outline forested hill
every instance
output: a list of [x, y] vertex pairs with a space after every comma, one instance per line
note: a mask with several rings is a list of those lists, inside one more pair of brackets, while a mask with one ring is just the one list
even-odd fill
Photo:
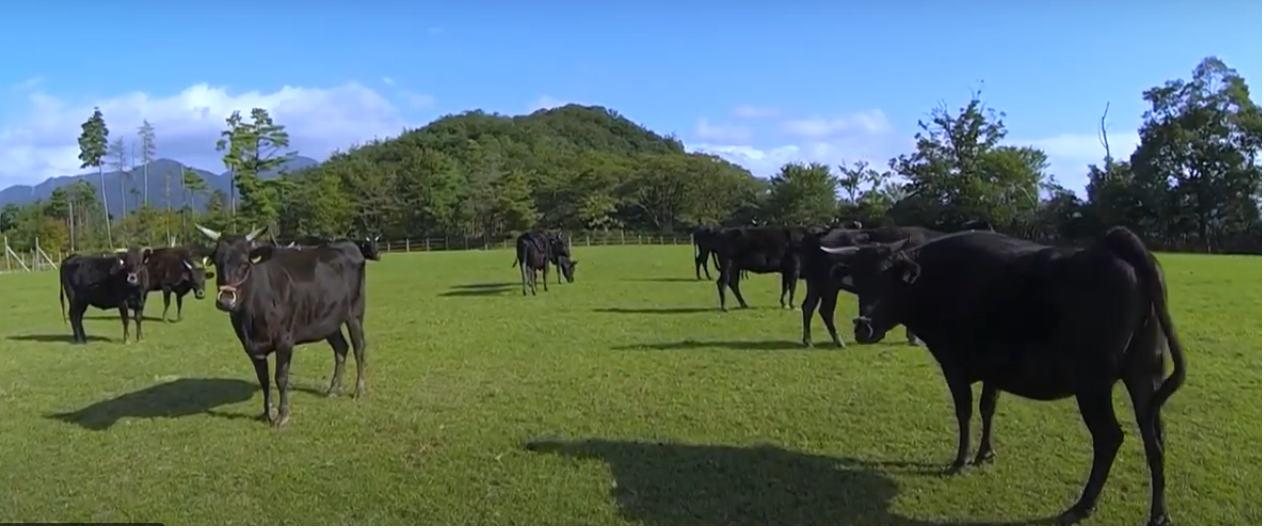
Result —
[[603, 107], [571, 105], [514, 117], [474, 111], [444, 117], [394, 138], [354, 148], [296, 176], [279, 221], [284, 232], [335, 234], [366, 227], [393, 237], [451, 234], [497, 236], [538, 225], [576, 229], [630, 228], [674, 231], [682, 222], [692, 225], [730, 220], [734, 211], [752, 211], [766, 183], [743, 168], [713, 156], [687, 153], [679, 140], [652, 132]]

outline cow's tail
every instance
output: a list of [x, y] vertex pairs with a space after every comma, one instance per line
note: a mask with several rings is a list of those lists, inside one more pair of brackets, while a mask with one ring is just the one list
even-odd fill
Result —
[[517, 267], [519, 264], [519, 260], [517, 256], [518, 255], [515, 255], [515, 259], [511, 265], [511, 269], [513, 267]]
[[63, 323], [67, 323], [67, 318], [65, 302], [65, 298], [66, 294], [64, 281], [59, 279], [59, 301], [61, 309], [60, 311], [63, 317]]
[[1156, 258], [1151, 255], [1142, 242], [1133, 232], [1123, 227], [1113, 227], [1103, 237], [1105, 243], [1116, 255], [1130, 264], [1136, 271], [1151, 299], [1152, 305], [1172, 357], [1173, 371], [1160, 385], [1151, 399], [1146, 415], [1154, 417], [1164, 404], [1184, 383], [1186, 376], [1186, 361], [1182, 345], [1177, 337], [1167, 304], [1167, 294], [1161, 268]]
[[694, 249], [695, 259], [697, 259], [700, 254], [701, 249], [696, 238], [696, 232], [690, 232], [690, 239], [691, 245]]

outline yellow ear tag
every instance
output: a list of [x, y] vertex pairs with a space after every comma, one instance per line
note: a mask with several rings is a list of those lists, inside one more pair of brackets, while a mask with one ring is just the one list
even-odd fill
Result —
[[250, 258], [251, 263], [253, 264], [257, 264], [262, 258], [262, 256], [254, 256]]

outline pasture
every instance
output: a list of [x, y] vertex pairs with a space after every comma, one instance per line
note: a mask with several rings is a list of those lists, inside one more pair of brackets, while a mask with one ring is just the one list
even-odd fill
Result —
[[[939, 476], [955, 454], [956, 430], [949, 395], [938, 368], [924, 347], [909, 347], [896, 331], [881, 345], [834, 348], [814, 315], [815, 349], [800, 347], [800, 311], [777, 309], [778, 278], [753, 274], [743, 289], [753, 309], [719, 313], [713, 281], [695, 281], [689, 246], [576, 247], [577, 281], [523, 298], [510, 250], [388, 255], [368, 265], [368, 397], [320, 397], [332, 372], [332, 353], [324, 343], [302, 346], [294, 353], [292, 420], [280, 431], [253, 420], [263, 401], [255, 377], [223, 313], [188, 296], [182, 323], [161, 323], [161, 293], [150, 294], [143, 342], [122, 344], [117, 312], [88, 311], [88, 346], [74, 347], [58, 312], [56, 275], [50, 272], [0, 275], [4, 318], [0, 322], [0, 495], [0, 522], [159, 522], [169, 524], [747, 524], [908, 525], [1030, 522], [1059, 513], [1077, 498], [1090, 467], [1090, 439], [1072, 400], [1044, 404], [1002, 395], [996, 417], [997, 461], [958, 477]], [[1190, 378], [1166, 406], [1168, 495], [1174, 523], [1191, 525], [1255, 524], [1261, 520], [1260, 258], [1163, 255], [1173, 317], [1187, 348]], [[1150, 484], [1131, 407], [1121, 383], [1114, 392], [1125, 441], [1090, 524], [1133, 525], [1147, 519]], [[848, 343], [856, 299], [843, 293], [837, 319]], [[972, 447], [978, 447], [978, 412], [972, 425]]]

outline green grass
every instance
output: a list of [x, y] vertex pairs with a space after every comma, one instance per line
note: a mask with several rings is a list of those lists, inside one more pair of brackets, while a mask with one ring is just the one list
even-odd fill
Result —
[[[102, 340], [74, 347], [58, 312], [54, 273], [0, 275], [4, 317], [0, 325], [0, 522], [158, 522], [170, 524], [914, 524], [1021, 522], [1057, 514], [1077, 499], [1090, 465], [1090, 439], [1072, 400], [1044, 404], [1004, 395], [997, 410], [997, 461], [957, 478], [938, 477], [955, 452], [955, 421], [945, 383], [926, 349], [906, 346], [897, 331], [881, 346], [799, 348], [799, 312], [777, 309], [777, 278], [755, 275], [745, 284], [751, 310], [718, 313], [714, 283], [693, 281], [689, 247], [577, 248], [579, 280], [524, 299], [508, 251], [391, 255], [369, 266], [368, 320], [369, 364], [367, 399], [320, 397], [332, 371], [332, 353], [323, 343], [299, 348], [291, 374], [293, 417], [281, 431], [242, 417], [259, 413], [262, 395], [225, 315], [190, 297], [183, 323], [146, 322], [144, 342], [122, 344], [116, 313], [90, 310], [87, 333]], [[1166, 406], [1168, 498], [1174, 522], [1192, 525], [1256, 524], [1261, 520], [1260, 258], [1164, 255], [1174, 320], [1187, 347], [1190, 379]], [[1115, 398], [1126, 438], [1091, 524], [1138, 524], [1148, 516], [1149, 481], [1132, 411], [1120, 383]], [[844, 293], [837, 320], [854, 317], [855, 300]], [[161, 295], [150, 295], [148, 315], [161, 315]], [[814, 317], [814, 336], [820, 344], [829, 338]], [[355, 380], [349, 359], [347, 389]]]

